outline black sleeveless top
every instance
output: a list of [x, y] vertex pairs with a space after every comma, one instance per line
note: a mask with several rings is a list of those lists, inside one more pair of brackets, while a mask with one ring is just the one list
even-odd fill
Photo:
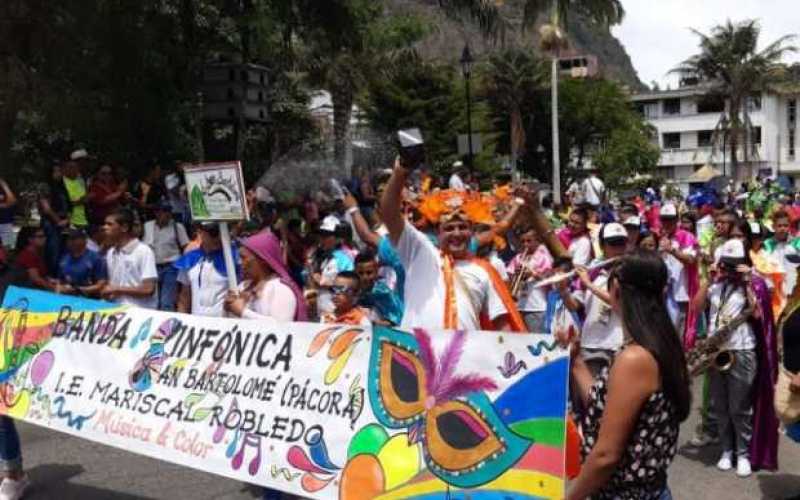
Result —
[[[650, 396], [643, 407], [622, 459], [617, 466], [616, 470], [604, 488], [591, 497], [595, 499], [608, 499], [639, 500], [658, 498], [667, 485], [667, 470], [676, 453], [679, 430], [679, 423], [672, 404], [661, 390]], [[609, 369], [604, 368], [590, 391], [588, 406], [582, 421], [582, 428], [584, 437], [581, 450], [584, 461], [597, 441], [602, 417], [605, 407]]]

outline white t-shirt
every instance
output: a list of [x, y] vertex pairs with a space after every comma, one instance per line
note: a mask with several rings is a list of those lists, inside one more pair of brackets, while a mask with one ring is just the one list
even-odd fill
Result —
[[[435, 330], [444, 328], [444, 315], [446, 295], [440, 250], [426, 236], [407, 222], [396, 246], [399, 257], [407, 273], [405, 283], [405, 312], [401, 326], [406, 328], [415, 327], [423, 327]], [[482, 267], [468, 260], [459, 260], [454, 263], [454, 282], [458, 328], [468, 330], [480, 330], [480, 312], [486, 312], [492, 321], [507, 312], [504, 303], [495, 290], [488, 274]]]
[[[624, 339], [621, 319], [618, 314], [614, 312], [611, 306], [587, 289], [576, 293], [575, 297], [584, 307], [585, 319], [581, 334], [581, 347], [594, 349], [617, 350], [621, 347]], [[603, 290], [607, 289], [608, 277], [607, 271], [602, 271], [592, 282], [595, 286]]]
[[590, 204], [596, 206], [601, 204], [605, 187], [603, 182], [597, 176], [590, 176], [583, 181], [582, 185], [582, 189], [585, 201]]
[[[249, 319], [273, 319], [278, 322], [284, 323], [294, 321], [297, 305], [297, 300], [295, 295], [291, 288], [285, 284], [277, 277], [273, 277], [262, 284], [260, 288], [255, 295], [248, 303], [242, 314], [242, 318]], [[249, 282], [243, 282], [240, 286], [240, 290], [246, 290], [249, 286]]]
[[[137, 239], [132, 239], [123, 248], [110, 247], [106, 255], [106, 261], [110, 285], [124, 287], [139, 287], [145, 280], [152, 279], [157, 281], [158, 277], [154, 253], [150, 248]], [[158, 305], [157, 301], [158, 293], [156, 286], [152, 296], [139, 298], [124, 295], [117, 297], [116, 302], [122, 304], [128, 304], [139, 307], [157, 309]]]
[[191, 293], [191, 314], [203, 316], [223, 317], [227, 315], [224, 309], [224, 300], [228, 290], [228, 279], [217, 271], [211, 259], [203, 258], [192, 267], [179, 273], [177, 281], [184, 286], [189, 286]]
[[454, 173], [451, 176], [449, 180], [449, 188], [454, 190], [461, 191], [465, 191], [466, 187], [459, 175]]
[[[709, 331], [711, 335], [728, 321], [732, 320], [745, 309], [747, 301], [745, 292], [741, 285], [734, 288], [723, 283], [714, 283], [709, 289], [708, 295], [710, 307], [709, 314]], [[756, 348], [756, 341], [754, 333], [749, 323], [745, 322], [736, 328], [722, 348], [729, 350], [751, 350]]]
[[522, 289], [519, 294], [518, 302], [517, 303], [519, 312], [542, 312], [546, 311], [547, 305], [546, 287], [535, 288], [532, 280], [523, 285]]
[[571, 198], [572, 204], [576, 205], [584, 203], [585, 199], [584, 195], [582, 191], [582, 187], [576, 182], [572, 182], [567, 190], [567, 194], [569, 194]]
[[488, 256], [487, 259], [490, 263], [497, 271], [503, 281], [507, 282], [509, 278], [505, 263], [499, 257], [496, 251], [491, 251]]
[[[672, 283], [672, 292], [674, 300], [679, 303], [684, 303], [689, 301], [688, 290], [688, 272], [683, 263], [671, 254], [663, 254], [663, 259], [667, 268], [670, 282]], [[697, 256], [697, 249], [694, 247], [685, 248], [681, 249], [679, 243], [674, 239], [671, 241], [673, 249], [678, 249], [681, 253], [692, 256]]]
[[592, 260], [592, 243], [591, 239], [587, 234], [571, 241], [568, 252], [572, 258], [572, 262], [574, 266], [587, 266]]
[[155, 254], [157, 264], [165, 264], [173, 262], [181, 256], [181, 248], [186, 246], [190, 242], [185, 227], [181, 224], [171, 220], [166, 226], [162, 227], [157, 224], [155, 220], [149, 220], [144, 225], [144, 229], [143, 242], [151, 248], [152, 248]]

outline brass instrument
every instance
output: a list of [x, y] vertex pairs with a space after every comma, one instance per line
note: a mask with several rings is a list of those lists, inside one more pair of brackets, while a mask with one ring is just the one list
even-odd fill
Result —
[[520, 260], [520, 265], [518, 270], [513, 276], [511, 280], [510, 294], [515, 301], [519, 299], [519, 296], [525, 284], [532, 276], [532, 271], [529, 266], [532, 256], [526, 258], [527, 254], [526, 252]]
[[754, 310], [751, 306], [743, 310], [740, 314], [725, 323], [712, 334], [705, 338], [698, 341], [693, 349], [686, 353], [689, 374], [693, 377], [699, 375], [711, 367], [721, 372], [728, 371], [733, 365], [735, 361], [734, 353], [728, 350], [721, 349], [722, 345], [727, 342], [734, 330], [749, 319]]
[[[538, 281], [534, 284], [534, 288], [539, 288], [557, 283], [566, 279], [570, 279], [577, 275], [577, 270], [573, 270], [564, 273], [560, 273]], [[586, 268], [589, 272], [606, 267], [618, 261], [621, 257], [614, 257], [612, 258], [606, 259], [591, 265]]]

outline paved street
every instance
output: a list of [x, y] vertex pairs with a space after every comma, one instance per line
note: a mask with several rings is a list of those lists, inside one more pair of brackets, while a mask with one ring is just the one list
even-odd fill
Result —
[[[162, 462], [62, 434], [23, 424], [21, 428], [26, 466], [35, 484], [26, 499], [93, 500], [106, 499], [119, 500], [148, 499], [207, 499], [242, 500], [255, 498], [255, 492], [241, 483]], [[733, 472], [721, 473], [714, 467], [718, 451], [710, 450], [699, 454], [684, 448], [671, 468], [670, 481], [675, 499], [735, 500], [768, 499], [783, 499], [800, 494], [800, 446], [783, 437], [780, 451], [781, 471], [777, 473], [759, 473], [746, 480], [738, 479]], [[688, 440], [697, 419], [692, 419], [684, 425], [681, 435], [682, 441]]]

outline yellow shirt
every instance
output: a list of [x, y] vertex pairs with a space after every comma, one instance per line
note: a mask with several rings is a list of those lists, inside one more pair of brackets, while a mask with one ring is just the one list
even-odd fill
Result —
[[88, 226], [88, 221], [86, 215], [85, 206], [82, 202], [79, 204], [75, 202], [86, 196], [86, 186], [82, 177], [78, 177], [71, 179], [65, 176], [63, 180], [68, 196], [69, 200], [72, 205], [69, 218], [70, 224], [74, 226], [81, 227]]

